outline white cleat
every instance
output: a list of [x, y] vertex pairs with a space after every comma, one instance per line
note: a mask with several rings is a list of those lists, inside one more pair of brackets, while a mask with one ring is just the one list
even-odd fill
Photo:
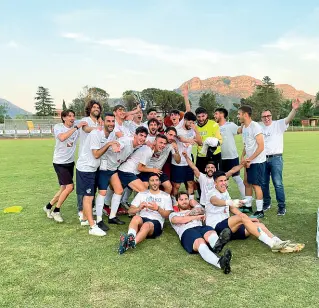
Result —
[[90, 235], [101, 236], [105, 236], [106, 234], [107, 233], [102, 230], [95, 224], [94, 226], [89, 229], [89, 233]]
[[47, 216], [47, 218], [52, 219], [53, 219], [51, 212], [51, 209], [47, 209], [45, 205], [43, 208], [44, 213], [45, 212]]
[[[81, 225], [82, 226], [89, 226], [89, 224], [88, 220], [82, 220], [80, 221]], [[96, 224], [96, 222], [94, 219], [94, 224]]]
[[273, 246], [271, 248], [273, 253], [274, 252], [278, 252], [284, 248], [292, 242], [289, 240], [286, 241], [275, 241]]
[[51, 215], [56, 222], [62, 223], [64, 221], [62, 217], [60, 212], [51, 212]]

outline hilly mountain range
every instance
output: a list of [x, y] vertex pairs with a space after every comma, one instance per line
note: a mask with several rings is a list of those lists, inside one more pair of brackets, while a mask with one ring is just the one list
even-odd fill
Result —
[[4, 99], [0, 98], [0, 105], [6, 105], [8, 107], [8, 111], [7, 114], [12, 118], [14, 118], [16, 115], [20, 115], [31, 114], [31, 113], [19, 107], [8, 101]]
[[[198, 106], [199, 99], [202, 94], [210, 91], [215, 93], [217, 102], [225, 106], [225, 108], [230, 109], [234, 103], [239, 103], [241, 98], [248, 98], [255, 90], [256, 86], [262, 84], [262, 81], [253, 77], [243, 75], [245, 76], [237, 76], [233, 77], [229, 76], [221, 76], [213, 77], [203, 80], [197, 77], [195, 77], [185, 82], [177, 89], [175, 91], [181, 94], [181, 89], [186, 85], [188, 85], [189, 91], [189, 97], [192, 103], [193, 109]], [[297, 90], [292, 86], [287, 84], [279, 84], [274, 86], [281, 90], [284, 98], [291, 99], [299, 98], [302, 102], [308, 99], [314, 99], [315, 97], [303, 91]]]

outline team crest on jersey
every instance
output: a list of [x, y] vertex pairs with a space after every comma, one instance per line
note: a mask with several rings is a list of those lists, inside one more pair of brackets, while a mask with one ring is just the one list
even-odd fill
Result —
[[86, 190], [86, 193], [90, 194], [91, 192], [91, 188], [90, 188]]
[[146, 198], [146, 202], [161, 202], [162, 200], [163, 199], [159, 197], [155, 197], [149, 196]]

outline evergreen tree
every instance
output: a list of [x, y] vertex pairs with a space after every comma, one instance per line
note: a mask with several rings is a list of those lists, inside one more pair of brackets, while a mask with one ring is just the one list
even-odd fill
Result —
[[44, 88], [43, 86], [39, 86], [36, 95], [35, 99], [35, 103], [36, 115], [41, 116], [53, 116], [55, 111], [55, 106], [52, 98], [49, 92], [48, 88]]

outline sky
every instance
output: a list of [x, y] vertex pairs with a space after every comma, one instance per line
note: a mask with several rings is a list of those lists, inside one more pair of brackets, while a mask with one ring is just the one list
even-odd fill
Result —
[[227, 76], [248, 75], [260, 79], [267, 74], [276, 83], [290, 84], [297, 89], [314, 95], [319, 89], [318, 79], [319, 63], [319, 1], [270, 0], [262, 1], [157, 0], [113, 1], [109, 0], [45, 1], [31, 0], [27, 1], [1, 0], [0, 5], [0, 96], [28, 111], [34, 112], [34, 97], [39, 85], [48, 88], [58, 108], [62, 106], [63, 98], [68, 104], [76, 97], [85, 85], [103, 88], [113, 97], [120, 97], [125, 90], [140, 90], [150, 87], [166, 89], [174, 89], [193, 77], [204, 79], [215, 76]]

